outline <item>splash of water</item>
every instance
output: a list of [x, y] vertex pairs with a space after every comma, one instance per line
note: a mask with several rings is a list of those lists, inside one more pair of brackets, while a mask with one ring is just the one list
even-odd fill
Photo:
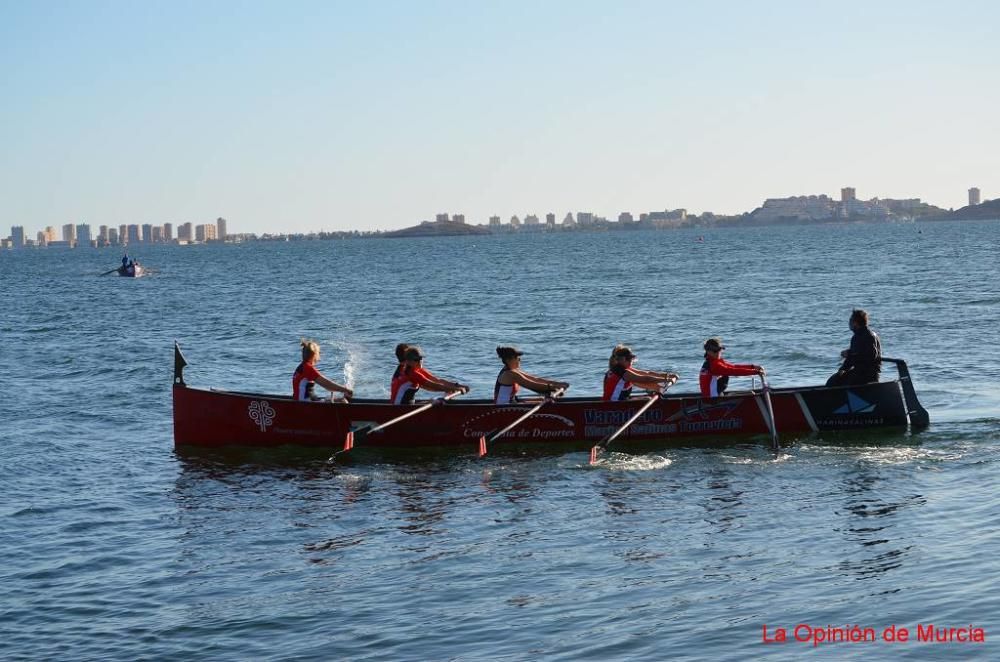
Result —
[[598, 460], [597, 465], [613, 470], [628, 471], [649, 471], [665, 469], [673, 463], [672, 459], [659, 455], [631, 455], [623, 453], [616, 453], [612, 452], [605, 458]]
[[343, 371], [344, 373], [345, 385], [353, 391], [356, 379], [355, 371], [354, 354], [349, 350], [349, 357], [345, 362]]

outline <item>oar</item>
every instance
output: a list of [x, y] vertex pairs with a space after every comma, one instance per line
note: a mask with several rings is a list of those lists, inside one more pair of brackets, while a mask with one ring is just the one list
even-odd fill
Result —
[[511, 430], [519, 424], [533, 415], [546, 404], [561, 396], [566, 389], [558, 389], [550, 394], [537, 405], [526, 413], [498, 432], [490, 436], [488, 440], [485, 435], [481, 436], [479, 440], [479, 457], [484, 457], [487, 453], [487, 446], [495, 441]]
[[[653, 394], [645, 404], [624, 424], [616, 431], [599, 442], [591, 449], [590, 462], [591, 465], [596, 464], [597, 456], [607, 448], [607, 446], [619, 436], [648, 409], [661, 398], [662, 392]], [[678, 381], [674, 379], [664, 385], [663, 390], [665, 390]]]
[[115, 268], [110, 270], [99, 275], [101, 276], [105, 276], [115, 272], [119, 270], [119, 268], [117, 267]]
[[448, 400], [465, 392], [463, 391], [454, 391], [449, 393], [442, 398], [437, 398], [426, 404], [395, 418], [381, 424], [364, 426], [356, 430], [348, 431], [345, 441], [344, 448], [331, 456], [328, 461], [332, 461], [339, 454], [353, 449], [356, 441], [363, 441], [365, 437], [370, 434], [384, 429], [399, 422], [409, 418], [429, 409], [444, 401]]
[[776, 428], [776, 424], [770, 394], [770, 388], [763, 376], [761, 376], [762, 382], [762, 390], [768, 416], [768, 422], [772, 438], [772, 445], [775, 452], [780, 448], [778, 434]]
[[661, 395], [657, 392], [649, 398], [645, 405], [641, 407], [635, 415], [631, 418], [615, 432], [599, 442], [591, 449], [590, 460], [591, 465], [596, 463], [598, 454], [604, 451], [608, 445], [624, 432], [628, 427], [656, 402], [660, 399]]

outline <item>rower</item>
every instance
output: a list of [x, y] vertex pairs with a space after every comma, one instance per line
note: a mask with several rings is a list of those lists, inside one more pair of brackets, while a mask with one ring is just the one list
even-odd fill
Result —
[[396, 369], [393, 374], [392, 379], [395, 380], [405, 368], [405, 355], [409, 345], [405, 343], [398, 343], [395, 349], [395, 354], [398, 364]]
[[466, 393], [470, 390], [467, 385], [438, 378], [422, 367], [424, 356], [418, 346], [407, 346], [403, 354], [403, 364], [394, 377], [391, 384], [390, 402], [394, 404], [412, 404], [417, 391], [421, 388], [431, 391], [442, 392], [460, 391]]
[[302, 361], [295, 370], [292, 381], [293, 389], [293, 399], [301, 401], [309, 401], [322, 399], [315, 395], [314, 391], [316, 383], [332, 392], [345, 393], [345, 399], [353, 398], [353, 390], [337, 383], [327, 378], [314, 367], [320, 358], [320, 345], [314, 341], [302, 339], [301, 344]]
[[503, 363], [503, 367], [497, 377], [494, 389], [494, 396], [495, 404], [500, 405], [515, 404], [518, 400], [517, 395], [518, 387], [522, 386], [538, 393], [549, 394], [560, 389], [564, 390], [569, 388], [569, 384], [532, 375], [520, 370], [521, 357], [524, 353], [514, 347], [508, 346], [497, 346], [496, 352]]
[[705, 358], [700, 374], [700, 388], [702, 397], [706, 398], [723, 396], [727, 388], [730, 376], [748, 376], [759, 375], [763, 378], [766, 374], [763, 367], [755, 364], [732, 364], [721, 358], [721, 352], [727, 348], [722, 344], [721, 338], [713, 337], [704, 342]]
[[619, 344], [615, 347], [609, 360], [609, 367], [604, 376], [603, 401], [610, 401], [626, 400], [630, 398], [633, 385], [647, 390], [659, 392], [671, 382], [675, 382], [678, 378], [677, 374], [670, 372], [663, 372], [639, 369], [634, 367], [634, 362], [637, 357], [628, 346]]

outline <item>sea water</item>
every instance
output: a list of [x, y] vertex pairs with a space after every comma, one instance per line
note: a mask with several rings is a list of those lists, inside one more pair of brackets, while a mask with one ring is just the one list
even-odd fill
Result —
[[[997, 284], [999, 222], [645, 231], [425, 239], [365, 239], [136, 249], [153, 274], [137, 280], [98, 275], [120, 262], [116, 249], [0, 251], [0, 656], [6, 659], [615, 659], [859, 657], [996, 658], [1000, 623], [1000, 495], [1000, 288]], [[513, 343], [524, 349], [523, 369], [572, 384], [569, 395], [597, 394], [611, 347], [630, 343], [641, 367], [679, 372], [681, 390], [695, 390], [705, 337], [723, 336], [730, 361], [764, 364], [773, 386], [819, 385], [837, 368], [853, 306], [867, 309], [887, 355], [907, 360], [932, 426], [918, 433], [875, 431], [799, 438], [775, 455], [762, 439], [664, 448], [640, 455], [613, 453], [591, 468], [586, 452], [475, 457], [475, 449], [431, 458], [419, 456], [330, 464], [322, 457], [289, 451], [183, 454], [173, 449], [170, 390], [174, 339], [185, 349], [191, 386], [288, 393], [301, 337], [315, 338], [324, 347], [319, 369], [367, 397], [386, 397], [398, 341], [421, 344], [430, 370], [473, 385], [472, 396], [489, 397], [499, 365], [494, 346]], [[986, 643], [918, 641], [917, 628], [983, 628]], [[854, 628], [877, 632], [878, 641], [816, 641], [815, 630]], [[909, 641], [885, 640], [891, 627], [910, 630]]]

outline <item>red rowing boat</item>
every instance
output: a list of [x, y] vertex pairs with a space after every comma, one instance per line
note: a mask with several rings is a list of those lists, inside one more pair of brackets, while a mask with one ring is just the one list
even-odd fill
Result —
[[[184, 383], [183, 368], [188, 364], [175, 344], [173, 410], [175, 447], [279, 446], [290, 445], [335, 448], [343, 446], [348, 432], [386, 422], [410, 411], [417, 405], [393, 405], [384, 400], [356, 399], [346, 403], [297, 401], [287, 395], [258, 394], [189, 387]], [[856, 386], [784, 388], [769, 389], [777, 434], [800, 435], [818, 431], [897, 427], [919, 429], [929, 425], [929, 415], [919, 403], [904, 360], [883, 358], [897, 367], [898, 379]], [[698, 393], [665, 394], [626, 429], [621, 441], [668, 443], [678, 439], [701, 438], [716, 441], [736, 436], [771, 435], [765, 392], [749, 390], [706, 399]], [[500, 430], [532, 408], [538, 402], [501, 406], [484, 399], [453, 400], [438, 405], [402, 423], [368, 435], [363, 445], [374, 448], [404, 448], [433, 447], [477, 450], [479, 438]], [[497, 443], [521, 447], [540, 444], [566, 443], [583, 451], [619, 428], [648, 401], [643, 397], [613, 403], [587, 397], [572, 397], [549, 402]]]

